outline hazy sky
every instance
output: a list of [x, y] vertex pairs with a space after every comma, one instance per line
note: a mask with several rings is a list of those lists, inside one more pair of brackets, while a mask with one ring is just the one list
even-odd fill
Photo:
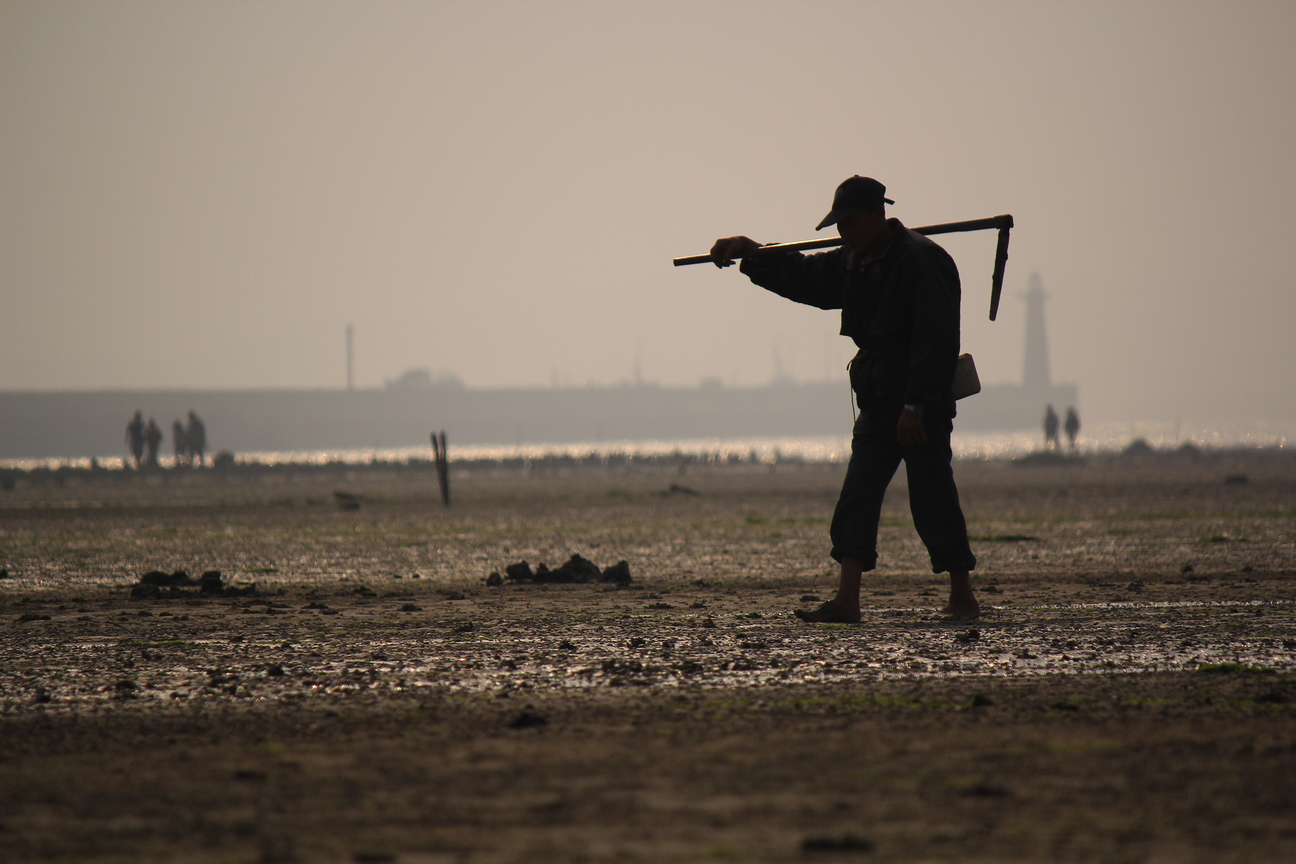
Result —
[[858, 172], [886, 182], [895, 215], [912, 226], [1010, 213], [1017, 219], [999, 321], [986, 321], [994, 239], [990, 231], [945, 239], [964, 277], [964, 340], [987, 382], [1021, 381], [1025, 285], [1032, 271], [1044, 279], [1054, 380], [1077, 383], [1086, 420], [1296, 418], [1296, 261], [1296, 4], [1251, 2], [425, 2], [0, 2], [0, 390], [343, 386], [346, 324], [355, 325], [357, 385], [374, 387], [414, 366], [455, 373], [470, 387], [612, 383], [633, 378], [683, 386], [714, 376], [736, 386], [768, 382], [777, 361], [796, 379], [842, 378], [851, 351], [834, 313], [796, 306], [712, 266], [673, 269], [671, 257], [705, 252], [716, 237], [741, 232], [766, 242], [811, 238], [839, 180]]

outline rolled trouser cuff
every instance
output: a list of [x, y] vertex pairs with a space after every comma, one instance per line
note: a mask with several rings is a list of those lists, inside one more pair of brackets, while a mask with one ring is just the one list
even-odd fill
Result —
[[932, 573], [938, 573], [964, 571], [970, 572], [974, 570], [977, 562], [974, 555], [969, 554], [965, 557], [957, 557], [939, 560], [932, 558]]
[[840, 564], [846, 557], [854, 558], [862, 562], [862, 571], [867, 572], [876, 568], [878, 555], [875, 550], [870, 551], [856, 548], [834, 545], [830, 553], [831, 557]]

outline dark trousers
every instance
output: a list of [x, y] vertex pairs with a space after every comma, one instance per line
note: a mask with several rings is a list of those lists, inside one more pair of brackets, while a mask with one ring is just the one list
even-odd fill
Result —
[[853, 431], [850, 462], [830, 528], [833, 558], [839, 562], [847, 556], [862, 560], [865, 571], [875, 569], [877, 558], [877, 536], [884, 494], [902, 459], [906, 464], [911, 511], [916, 529], [929, 552], [933, 572], [973, 570], [977, 562], [969, 546], [966, 525], [953, 476], [951, 447], [952, 419], [937, 410], [924, 414], [925, 443], [904, 448], [898, 442], [896, 429], [901, 407], [862, 406]]

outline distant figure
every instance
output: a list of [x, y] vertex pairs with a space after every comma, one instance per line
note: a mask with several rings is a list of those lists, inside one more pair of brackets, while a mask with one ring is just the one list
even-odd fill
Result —
[[126, 427], [125, 440], [130, 454], [137, 469], [141, 467], [145, 445], [145, 427], [141, 411], [137, 410]]
[[187, 448], [187, 439], [184, 424], [178, 419], [173, 421], [172, 430], [174, 459], [176, 467], [189, 461], [189, 456]]
[[1045, 437], [1045, 449], [1052, 447], [1057, 450], [1060, 446], [1058, 435], [1059, 427], [1059, 419], [1051, 404], [1046, 407], [1046, 412], [1043, 421], [1043, 425]]
[[154, 467], [158, 466], [158, 456], [159, 446], [163, 438], [163, 433], [153, 418], [150, 418], [144, 432], [144, 437], [147, 450], [145, 461], [146, 466]]
[[186, 443], [191, 464], [195, 458], [199, 466], [204, 465], [204, 454], [206, 446], [206, 434], [204, 425], [192, 409], [188, 413], [188, 424], [185, 434]]
[[1080, 423], [1077, 412], [1073, 407], [1068, 407], [1067, 414], [1064, 423], [1064, 430], [1069, 443], [1069, 448], [1074, 452], [1076, 445], [1076, 440], [1080, 427]]

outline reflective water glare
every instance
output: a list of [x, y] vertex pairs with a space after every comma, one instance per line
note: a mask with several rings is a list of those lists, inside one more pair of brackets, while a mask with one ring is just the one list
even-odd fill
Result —
[[[453, 430], [448, 430], [452, 460], [569, 458], [662, 457], [674, 454], [724, 460], [844, 462], [849, 454], [849, 436], [710, 438], [486, 445], [456, 444]], [[1174, 422], [1129, 421], [1100, 424], [1082, 428], [1075, 451], [1081, 455], [1121, 451], [1140, 438], [1157, 450], [1172, 450], [1189, 444], [1204, 449], [1285, 447], [1296, 441], [1296, 423], [1238, 423], [1230, 425], [1199, 426]], [[256, 451], [235, 453], [237, 461], [267, 464], [305, 464], [395, 462], [432, 459], [429, 445], [396, 448], [369, 448], [299, 451]], [[1043, 432], [1026, 430], [1007, 432], [967, 432], [956, 429], [952, 443], [956, 458], [984, 460], [1011, 459], [1042, 449]], [[90, 467], [91, 457], [55, 459], [0, 460], [0, 467], [30, 469], [38, 467]], [[120, 467], [121, 454], [96, 456], [99, 466]], [[213, 434], [214, 452], [220, 449], [217, 432]], [[164, 457], [162, 464], [169, 467], [173, 460]]]

